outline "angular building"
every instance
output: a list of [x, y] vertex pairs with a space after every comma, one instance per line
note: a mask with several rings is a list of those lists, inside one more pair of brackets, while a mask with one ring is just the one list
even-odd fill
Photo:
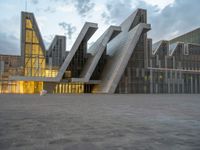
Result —
[[50, 67], [52, 68], [53, 67], [57, 68], [61, 66], [64, 61], [64, 60], [66, 56], [66, 37], [64, 36], [57, 36], [59, 35], [55, 36], [48, 50], [47, 52], [46, 50], [46, 58], [47, 62], [46, 64]]
[[150, 70], [150, 93], [200, 93], [200, 45], [195, 43], [181, 42], [170, 43], [172, 42], [170, 41], [158, 41], [160, 42], [153, 44], [152, 54], [149, 58], [149, 60], [150, 64], [148, 69]]
[[200, 28], [198, 28], [194, 30], [182, 35], [171, 40], [170, 39], [170, 43], [182, 42], [189, 43], [193, 43], [200, 44]]
[[[63, 36], [55, 36], [48, 50], [45, 47], [35, 18], [32, 13], [22, 12], [21, 27], [21, 56], [17, 56], [18, 66], [12, 66], [16, 71], [11, 74], [9, 68], [2, 65], [7, 61], [1, 60], [1, 76], [0, 93], [11, 93], [28, 94], [39, 93], [43, 88], [50, 93], [119, 93], [123, 94], [126, 93], [200, 93], [200, 46], [197, 39], [199, 30], [194, 31], [177, 38], [170, 41], [162, 41], [152, 44], [152, 40], [147, 38], [147, 32], [152, 28], [147, 22], [147, 12], [143, 9], [138, 9], [133, 13], [123, 22], [118, 26], [110, 26], [97, 40], [92, 46], [88, 48], [88, 41], [99, 27], [96, 23], [86, 22], [80, 32], [70, 51], [66, 53], [66, 38]], [[195, 34], [195, 40], [191, 40]]]

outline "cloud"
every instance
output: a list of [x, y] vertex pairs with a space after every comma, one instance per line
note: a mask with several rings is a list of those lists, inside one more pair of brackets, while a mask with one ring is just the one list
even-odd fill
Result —
[[39, 3], [39, 1], [37, 0], [31, 0], [31, 3], [35, 4], [35, 5]]
[[14, 36], [15, 35], [7, 34], [0, 32], [0, 54], [13, 54], [17, 55], [17, 54], [19, 55], [20, 53], [19, 48], [20, 50], [19, 45], [19, 39]]
[[90, 10], [94, 8], [95, 4], [92, 2], [90, 1], [92, 0], [75, 0], [74, 3], [75, 7], [77, 10], [80, 16], [85, 17]]
[[47, 8], [36, 8], [36, 12], [39, 13], [44, 13], [42, 12], [47, 13], [54, 13], [58, 10], [57, 9], [50, 6], [45, 7]]
[[163, 1], [159, 0], [143, 0], [144, 2], [150, 5], [155, 6], [162, 10], [164, 8], [168, 5], [173, 3], [175, 0], [161, 0]]
[[[73, 41], [77, 33], [76, 30], [81, 28], [84, 21], [93, 21], [99, 23], [99, 28], [93, 37], [95, 38], [104, 32], [108, 25], [113, 24], [118, 25], [134, 11], [139, 7], [142, 8], [147, 9], [148, 15], [148, 21], [152, 26], [152, 30], [148, 32], [149, 37], [155, 42], [162, 39], [170, 39], [184, 33], [192, 30], [200, 26], [200, 17], [198, 16], [199, 12], [200, 0], [173, 0], [165, 0], [167, 1], [164, 5], [160, 3], [164, 3], [159, 0], [104, 0], [100, 1], [98, 0], [94, 1], [90, 0], [50, 0], [49, 3], [54, 5], [46, 5], [44, 6], [40, 5], [41, 11], [37, 13], [38, 15], [36, 18], [40, 28], [41, 32], [45, 35], [55, 34], [59, 33], [60, 34], [64, 33], [68, 36], [68, 40], [69, 46]], [[14, 13], [15, 17], [10, 16], [6, 14], [7, 15], [2, 15], [0, 22], [0, 48], [1, 52], [10, 53], [18, 53], [19, 55], [20, 49], [19, 47], [20, 43], [20, 14], [15, 14]], [[39, 3], [43, 4], [39, 0], [30, 0], [37, 4]], [[54, 26], [54, 23], [59, 24], [61, 31], [59, 28]], [[66, 23], [70, 17], [72, 18], [69, 22], [74, 24]], [[55, 19], [48, 19], [50, 15]], [[44, 40], [50, 41], [46, 36]], [[54, 13], [55, 10], [58, 13]], [[53, 12], [54, 14], [48, 14]], [[75, 16], [73, 18], [70, 16]], [[61, 22], [62, 20], [66, 22]], [[10, 7], [13, 5], [9, 5]]]
[[106, 24], [111, 24], [113, 23], [118, 24], [134, 10], [132, 7], [132, 1], [130, 0], [123, 0], [119, 1], [113, 0], [111, 0], [106, 3], [106, 10], [101, 14], [102, 18], [104, 18]]
[[150, 23], [152, 23], [152, 31], [150, 32], [150, 36], [153, 37], [154, 41], [156, 41], [160, 40], [160, 36], [163, 39], [170, 39], [182, 34], [186, 32], [188, 32], [200, 26], [200, 17], [196, 15], [199, 14], [199, 10], [200, 2], [199, 0], [194, 0], [190, 1], [186, 0], [177, 0], [171, 5], [169, 5], [163, 9], [160, 13], [155, 15], [151, 14], [150, 15]]
[[56, 9], [52, 7], [48, 6], [48, 7], [44, 9], [44, 12], [48, 13], [52, 13], [56, 12]]
[[0, 22], [4, 22], [1, 24], [0, 25], [0, 53], [3, 54], [20, 54], [20, 42], [19, 38], [20, 28], [20, 17], [18, 16], [12, 16], [11, 18], [7, 19], [0, 20]]
[[55, 35], [49, 34], [51, 35], [45, 35], [43, 39], [43, 42], [45, 46], [45, 47], [47, 51], [49, 47], [53, 40], [54, 36]]
[[63, 34], [67, 35], [67, 36], [70, 40], [72, 38], [72, 34], [76, 31], [76, 27], [71, 25], [72, 24], [69, 24], [65, 22], [60, 22], [58, 25], [66, 32]]
[[134, 1], [128, 0], [114, 1], [116, 0], [109, 0], [106, 5], [106, 10], [102, 13], [102, 17], [105, 21], [105, 23], [109, 24], [113, 23], [118, 25], [133, 12], [136, 8], [140, 7], [146, 9], [147, 9], [148, 15], [148, 24], [149, 22], [152, 26], [152, 30], [149, 32], [149, 36], [155, 41], [161, 40], [164, 39], [170, 39], [177, 36], [194, 29], [200, 26], [200, 17], [197, 16], [199, 13], [200, 0], [194, 0], [190, 1], [186, 0], [175, 0], [173, 4], [171, 0], [166, 6], [162, 9], [153, 3], [154, 4], [147, 3], [143, 0], [137, 1], [137, 3], [134, 3]]
[[66, 4], [64, 5], [69, 5], [73, 4], [76, 9], [76, 10], [81, 17], [86, 17], [87, 14], [94, 8], [95, 4], [96, 3], [94, 3], [90, 0], [59, 0], [61, 1], [55, 0], [51, 0], [55, 2], [60, 2]]
[[76, 11], [76, 8], [72, 5], [59, 5], [56, 9], [56, 10], [61, 12], [64, 13], [72, 13]]

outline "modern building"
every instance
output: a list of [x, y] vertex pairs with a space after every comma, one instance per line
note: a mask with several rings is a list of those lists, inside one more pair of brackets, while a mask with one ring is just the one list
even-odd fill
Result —
[[150, 72], [150, 82], [151, 88], [150, 92], [153, 93], [200, 93], [200, 44], [184, 42], [179, 42], [171, 43], [171, 41], [161, 41], [159, 42], [154, 44], [152, 51], [152, 55], [149, 60], [150, 64], [149, 66]]
[[[48, 50], [45, 47], [35, 18], [32, 13], [22, 12], [21, 25], [21, 56], [0, 56], [1, 68], [0, 66], [1, 76], [0, 93], [11, 93], [28, 94], [39, 93], [43, 88], [50, 93], [140, 93], [200, 93], [200, 38], [199, 29], [193, 31], [189, 33], [169, 41], [162, 40], [152, 45], [152, 40], [147, 38], [147, 33], [151, 28], [150, 24], [147, 24], [147, 12], [143, 9], [138, 9], [133, 13], [123, 22], [118, 26], [110, 26], [89, 49], [87, 43], [98, 28], [97, 23], [86, 22], [79, 34], [70, 51], [66, 53], [66, 38], [63, 36], [55, 36]], [[12, 64], [10, 68], [8, 64]]]
[[171, 40], [170, 39], [170, 43], [181, 42], [189, 43], [193, 43], [200, 44], [200, 28], [198, 28], [194, 30], [182, 35]]
[[48, 50], [47, 52], [46, 50], [46, 60], [47, 60], [46, 64], [50, 67], [54, 67], [59, 68], [61, 66], [64, 61], [66, 57], [66, 37], [64, 36], [55, 36]]

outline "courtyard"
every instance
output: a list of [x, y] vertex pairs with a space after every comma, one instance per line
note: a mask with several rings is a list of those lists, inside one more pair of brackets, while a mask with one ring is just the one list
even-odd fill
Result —
[[138, 94], [134, 95], [102, 95], [104, 94], [94, 95], [48, 95], [44, 96], [34, 95], [0, 95], [0, 150], [59, 150], [145, 150], [200, 150], [200, 95], [142, 95]]

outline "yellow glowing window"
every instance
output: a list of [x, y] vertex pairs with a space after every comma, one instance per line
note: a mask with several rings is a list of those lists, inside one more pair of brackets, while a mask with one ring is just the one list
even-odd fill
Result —
[[31, 67], [31, 58], [25, 58], [25, 66], [27, 67]]
[[31, 68], [25, 68], [25, 76], [31, 76]]
[[38, 39], [35, 32], [33, 30], [33, 43], [39, 43]]
[[59, 84], [59, 93], [61, 93], [62, 89], [62, 84]]
[[26, 30], [26, 42], [32, 42], [32, 31], [30, 30]]
[[35, 67], [35, 65], [34, 65], [36, 61], [36, 58], [33, 57], [31, 60], [32, 67]]
[[40, 65], [39, 67], [39, 59], [37, 57], [35, 60], [35, 66], [33, 66], [39, 69]]
[[39, 50], [39, 46], [35, 44], [33, 44], [32, 47], [32, 54], [34, 55], [38, 55]]
[[30, 19], [26, 19], [26, 26], [25, 37], [25, 41], [28, 43], [25, 43], [25, 72], [24, 72], [26, 76], [45, 76], [45, 55], [43, 52], [43, 50], [40, 45], [36, 32], [34, 31], [32, 23]]
[[72, 91], [71, 92], [72, 86], [69, 82], [68, 91], [70, 94]]
[[44, 67], [43, 66], [44, 59], [41, 59], [40, 57], [39, 62], [42, 66], [40, 67]]
[[26, 19], [26, 28], [32, 29], [32, 24], [30, 19]]
[[35, 70], [36, 72], [35, 68], [32, 68], [31, 71], [31, 76], [36, 76]]
[[41, 46], [39, 46], [39, 53], [37, 54], [42, 55], [43, 55], [43, 52]]
[[41, 59], [39, 60], [40, 66], [40, 68], [45, 68], [45, 59]]
[[18, 93], [28, 93], [26, 94], [39, 93], [43, 88], [43, 82], [26, 81], [18, 81], [17, 84], [17, 88], [16, 88]]
[[31, 55], [31, 44], [26, 44], [25, 47], [25, 55]]
[[58, 71], [56, 70], [45, 70], [45, 76], [48, 77], [55, 77], [57, 75]]

